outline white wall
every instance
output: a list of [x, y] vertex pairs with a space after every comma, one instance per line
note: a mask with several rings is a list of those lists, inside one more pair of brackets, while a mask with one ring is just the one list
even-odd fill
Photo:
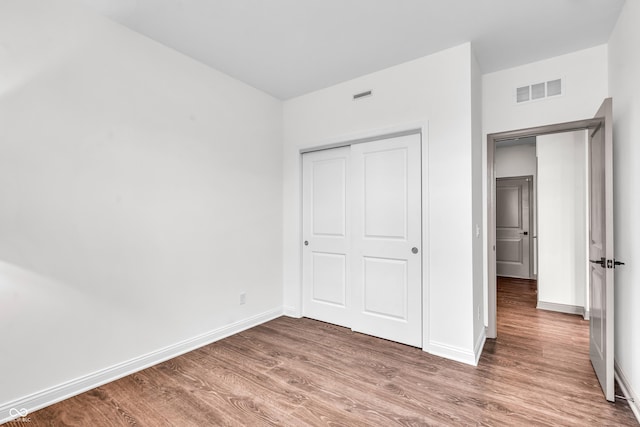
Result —
[[[64, 1], [30, 0], [5, 0], [0, 3], [0, 260], [0, 322], [2, 379], [0, 389], [0, 409], [8, 402], [208, 333], [235, 328], [282, 313], [282, 178], [281, 174], [282, 102], [130, 31]], [[239, 292], [247, 292], [247, 305], [239, 306]]]
[[640, 57], [637, 50], [640, 45], [640, 3], [636, 1], [627, 1], [609, 42], [609, 79], [610, 93], [613, 98], [614, 137], [614, 161], [615, 257], [628, 263], [615, 271], [615, 356], [618, 374], [624, 377], [625, 382], [635, 397], [636, 415], [640, 421], [640, 334], [637, 329], [640, 324], [640, 267], [635, 262], [640, 259], [640, 200], [637, 196], [640, 185], [640, 169], [637, 164], [640, 157], [640, 84], [638, 80], [640, 73]]
[[[608, 94], [607, 45], [602, 45], [522, 66], [483, 75], [483, 135], [494, 133], [583, 119], [593, 117], [603, 100]], [[519, 104], [515, 103], [514, 94], [515, 88], [522, 85], [555, 79], [561, 76], [565, 82], [565, 91], [563, 95], [542, 100]], [[489, 278], [485, 265], [485, 299], [487, 295], [487, 287], [495, 278]], [[483, 145], [483, 165], [486, 165], [486, 141]], [[484, 249], [484, 260], [489, 256], [486, 251], [487, 243], [485, 234]], [[483, 194], [487, 197], [486, 179], [483, 185]], [[483, 214], [486, 225], [487, 214], [486, 206]], [[486, 176], [486, 166], [483, 174]]]
[[[423, 204], [424, 208], [423, 237], [424, 273], [425, 288], [428, 292], [424, 309], [425, 331], [428, 335], [428, 342], [422, 343], [427, 350], [471, 363], [474, 359], [473, 280], [472, 148], [471, 46], [466, 44], [287, 101], [284, 105], [285, 138], [284, 159], [284, 292], [286, 313], [301, 315], [300, 256], [300, 149], [322, 145], [331, 142], [346, 141], [365, 134], [385, 133], [385, 128], [407, 125], [415, 127], [428, 121], [428, 134], [425, 139], [423, 160], [429, 158], [423, 169]], [[354, 102], [351, 95], [366, 90], [373, 90], [373, 97]]]
[[475, 344], [474, 351], [479, 358], [486, 336], [484, 324], [483, 266], [483, 237], [484, 233], [483, 218], [483, 212], [482, 187], [484, 179], [483, 173], [482, 152], [483, 141], [482, 136], [482, 73], [472, 49], [471, 68], [472, 126], [472, 202], [473, 216], [472, 220], [473, 246], [473, 315]]
[[586, 241], [586, 215], [587, 209], [585, 173], [586, 145], [586, 131], [573, 132], [538, 136], [536, 143], [538, 162], [538, 237], [539, 254], [538, 277], [538, 307], [571, 311], [571, 307], [584, 309], [587, 284], [586, 268], [587, 264]]
[[[486, 134], [576, 120], [593, 117], [602, 101], [608, 95], [607, 72], [607, 45], [602, 45], [592, 48], [505, 70], [483, 75], [483, 129]], [[561, 96], [552, 97], [537, 101], [516, 104], [514, 96], [516, 86], [555, 79], [560, 77], [564, 79], [565, 91]]]
[[532, 138], [532, 143], [504, 146], [497, 143], [495, 151], [495, 170], [496, 178], [509, 177], [532, 176], [532, 193], [531, 198], [532, 220], [531, 235], [532, 241], [533, 263], [532, 270], [534, 275], [537, 275], [537, 190], [537, 167], [535, 138]]

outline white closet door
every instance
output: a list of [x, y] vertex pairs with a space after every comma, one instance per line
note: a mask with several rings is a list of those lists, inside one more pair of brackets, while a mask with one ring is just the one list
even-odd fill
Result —
[[422, 345], [421, 238], [421, 165], [420, 134], [409, 135], [353, 145], [351, 154], [353, 199], [352, 232], [352, 248], [353, 330], [418, 347]]
[[420, 134], [415, 134], [303, 154], [303, 316], [351, 328], [356, 331], [418, 347], [422, 346], [421, 185]]
[[303, 316], [328, 322], [351, 328], [351, 313], [350, 260], [349, 253], [350, 247], [349, 190], [350, 147], [332, 149], [303, 154]]

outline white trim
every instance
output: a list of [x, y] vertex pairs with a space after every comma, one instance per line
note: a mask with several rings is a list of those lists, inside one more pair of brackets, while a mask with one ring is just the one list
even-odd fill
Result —
[[422, 345], [423, 349], [428, 351], [427, 347], [429, 342], [430, 320], [430, 284], [429, 275], [431, 271], [429, 262], [430, 258], [430, 226], [429, 183], [429, 149], [428, 122], [424, 122], [421, 127], [421, 151], [422, 161], [421, 168], [422, 180], [421, 185], [422, 211], [421, 226], [422, 234], [421, 238], [422, 250], [422, 330]]
[[614, 361], [615, 369], [615, 377], [630, 407], [638, 422], [640, 423], [640, 402], [638, 394], [633, 390], [629, 381], [617, 362]]
[[474, 366], [477, 366], [483, 350], [485, 342], [486, 342], [486, 329], [487, 328], [483, 327], [480, 334], [477, 339], [474, 348], [475, 357], [475, 361]]
[[283, 314], [286, 316], [294, 318], [301, 318], [302, 316], [301, 310], [299, 310], [296, 308], [292, 306], [285, 306], [283, 309]]
[[419, 132], [426, 138], [428, 130], [428, 121], [413, 121], [407, 123], [353, 132], [322, 139], [299, 147], [299, 153], [302, 154], [308, 152], [350, 145], [355, 142], [359, 142], [363, 140], [370, 140], [385, 139], [393, 136], [397, 134], [409, 133], [413, 131]]
[[347, 147], [362, 143], [371, 142], [395, 138], [408, 135], [421, 134], [421, 128], [414, 128], [406, 130], [390, 132], [371, 136], [357, 138], [334, 143], [330, 143], [320, 146], [316, 146], [300, 149], [300, 153], [304, 154], [317, 151], [321, 151], [329, 149]]
[[438, 342], [431, 341], [429, 345], [429, 353], [441, 357], [474, 366], [477, 366], [476, 355], [473, 351], [450, 345]]
[[0, 404], [0, 424], [16, 419], [15, 410], [25, 409], [30, 413], [45, 407], [113, 381], [188, 352], [282, 316], [282, 308], [280, 307], [263, 313], [208, 332], [163, 348], [95, 372], [11, 401]]
[[584, 319], [585, 313], [584, 307], [564, 304], [541, 301], [538, 301], [536, 309], [538, 309], [563, 313], [581, 315]]

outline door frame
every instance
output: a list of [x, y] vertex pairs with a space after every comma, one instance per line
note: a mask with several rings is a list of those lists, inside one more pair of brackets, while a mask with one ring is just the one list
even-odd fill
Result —
[[486, 266], [487, 274], [487, 338], [497, 338], [497, 300], [496, 277], [496, 255], [495, 251], [496, 239], [496, 222], [495, 151], [496, 142], [505, 140], [584, 130], [591, 129], [599, 124], [601, 120], [594, 118], [515, 130], [488, 134], [486, 145], [487, 149], [486, 170], [487, 188], [486, 199], [487, 217], [487, 248]]
[[[523, 176], [518, 176], [496, 177], [496, 182], [498, 179], [503, 180], [519, 180], [523, 179], [527, 180], [528, 192], [529, 214], [527, 218], [529, 229], [529, 242], [528, 246], [529, 252], [529, 270], [527, 279], [536, 279], [533, 273], [534, 269], [534, 256], [533, 249], [534, 251], [533, 239], [537, 237], [534, 233], [533, 215], [534, 207], [533, 201], [534, 199], [534, 175], [521, 175]], [[537, 207], [537, 202], [535, 206]]]
[[302, 315], [303, 309], [303, 283], [302, 279], [303, 271], [303, 238], [302, 221], [303, 217], [302, 196], [303, 187], [302, 182], [303, 173], [302, 162], [302, 157], [304, 153], [329, 149], [411, 134], [420, 134], [421, 164], [421, 199], [422, 219], [421, 254], [422, 272], [421, 276], [422, 294], [422, 350], [430, 353], [429, 328], [430, 319], [429, 300], [430, 283], [429, 278], [429, 255], [430, 251], [429, 242], [429, 166], [428, 121], [415, 121], [402, 124], [393, 125], [382, 128], [373, 128], [330, 138], [316, 142], [299, 149], [298, 159], [299, 193], [298, 222], [298, 274], [299, 278], [298, 317]]

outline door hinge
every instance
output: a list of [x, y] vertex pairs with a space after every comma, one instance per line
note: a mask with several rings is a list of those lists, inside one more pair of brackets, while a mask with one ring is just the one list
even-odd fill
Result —
[[625, 263], [614, 259], [607, 259], [606, 262], [607, 268], [611, 269], [615, 269], [617, 265], [618, 266], [621, 265], [625, 265]]

